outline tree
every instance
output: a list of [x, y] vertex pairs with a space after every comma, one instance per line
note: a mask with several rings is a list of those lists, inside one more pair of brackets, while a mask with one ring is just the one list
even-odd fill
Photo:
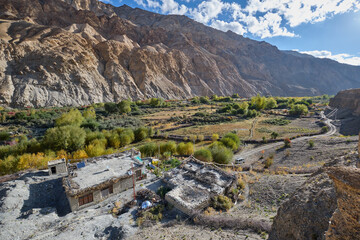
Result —
[[264, 109], [265, 107], [266, 102], [266, 98], [265, 97], [261, 97], [260, 94], [257, 94], [257, 96], [251, 98], [251, 104], [252, 108], [258, 110], [258, 111]]
[[194, 147], [192, 143], [191, 142], [187, 142], [187, 143], [182, 142], [180, 143], [179, 143], [177, 147], [177, 151], [179, 155], [191, 155], [194, 151]]
[[271, 136], [272, 139], [276, 139], [279, 135], [280, 134], [276, 132], [272, 132], [271, 135]]
[[265, 108], [268, 109], [273, 109], [277, 107], [277, 103], [276, 101], [273, 97], [269, 97], [271, 98], [266, 99], [266, 104]]
[[98, 139], [97, 139], [92, 142], [92, 143], [85, 147], [85, 151], [88, 156], [91, 157], [95, 157], [100, 156], [105, 154], [106, 150], [105, 141], [102, 141]]
[[10, 134], [8, 132], [2, 131], [0, 133], [0, 141], [6, 141], [10, 139]]
[[201, 96], [199, 100], [201, 102], [199, 103], [208, 104], [209, 102], [209, 98], [206, 96]]
[[210, 149], [210, 150], [212, 154], [213, 160], [215, 162], [221, 164], [227, 164], [231, 162], [233, 157], [233, 152], [229, 149], [223, 146], [215, 146]]
[[86, 119], [96, 119], [96, 114], [95, 110], [92, 106], [90, 107], [85, 109], [83, 113], [83, 117]]
[[199, 141], [200, 142], [204, 141], [204, 135], [198, 135], [198, 137], [197, 137]]
[[212, 137], [212, 141], [215, 142], [219, 139], [219, 135], [217, 134], [213, 134]]
[[72, 155], [72, 159], [76, 159], [75, 160], [79, 159], [83, 159], [88, 158], [88, 156], [85, 150], [79, 150], [75, 151]]
[[212, 155], [210, 150], [206, 148], [201, 148], [203, 149], [200, 149], [196, 151], [195, 150], [194, 157], [202, 161], [207, 162], [211, 162], [212, 160]]
[[309, 143], [309, 148], [313, 148], [315, 144], [313, 140], [309, 140], [308, 145]]
[[238, 147], [236, 143], [232, 138], [228, 137], [225, 137], [221, 139], [221, 141], [223, 144], [223, 145], [232, 150], [235, 151]]
[[197, 136], [196, 135], [192, 135], [188, 138], [195, 144], [196, 139], [197, 141]]
[[98, 130], [98, 129], [100, 125], [95, 119], [91, 118], [87, 118], [81, 125], [81, 127], [86, 129], [86, 128], [91, 130], [94, 131]]
[[142, 157], [151, 157], [155, 156], [158, 150], [158, 146], [155, 143], [151, 142], [149, 143], [148, 143], [139, 147], [139, 149], [141, 153]]
[[291, 140], [289, 138], [285, 138], [284, 141], [284, 147], [286, 148], [290, 148], [291, 146]]
[[84, 118], [78, 109], [71, 109], [69, 112], [65, 113], [64, 113], [57, 119], [55, 121], [57, 127], [62, 126], [72, 125], [75, 126], [80, 126], [84, 120]]
[[230, 132], [226, 134], [226, 136], [225, 134], [223, 138], [229, 138], [233, 140], [236, 144], [237, 149], [239, 147], [241, 142], [239, 138], [235, 133]]
[[16, 112], [15, 114], [15, 118], [18, 120], [22, 120], [26, 118], [26, 113], [24, 112]]
[[150, 101], [150, 105], [154, 107], [159, 107], [163, 105], [164, 101], [162, 98], [151, 98]]
[[77, 126], [73, 126], [69, 125], [71, 126], [64, 126], [52, 128], [47, 130], [44, 137], [42, 144], [45, 148], [55, 150], [59, 150], [63, 149], [71, 152], [80, 149], [84, 146], [85, 142], [86, 134], [85, 130], [84, 130]]
[[160, 150], [161, 154], [164, 154], [166, 152], [170, 153], [172, 155], [176, 153], [176, 149], [177, 147], [175, 142], [173, 141], [168, 141], [170, 142], [162, 143], [160, 146]]
[[297, 116], [306, 115], [308, 112], [308, 107], [306, 105], [302, 104], [297, 104], [292, 106], [289, 112], [289, 114], [293, 116]]
[[121, 114], [122, 113], [127, 113], [131, 112], [131, 102], [127, 100], [125, 100], [121, 101], [118, 105], [118, 108]]
[[108, 102], [110, 103], [105, 103], [104, 107], [106, 112], [110, 113], [114, 113], [118, 111], [118, 106], [114, 103]]
[[137, 141], [141, 141], [147, 138], [148, 136], [148, 129], [145, 127], [141, 127], [139, 128], [134, 131], [135, 139]]

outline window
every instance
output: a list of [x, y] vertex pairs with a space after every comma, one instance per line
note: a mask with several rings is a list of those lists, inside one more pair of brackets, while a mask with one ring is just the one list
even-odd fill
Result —
[[93, 193], [91, 193], [84, 196], [80, 197], [79, 196], [78, 202], [79, 200], [79, 206], [81, 206], [88, 203], [93, 202]]
[[113, 192], [113, 185], [110, 185], [109, 188], [109, 193], [112, 194]]

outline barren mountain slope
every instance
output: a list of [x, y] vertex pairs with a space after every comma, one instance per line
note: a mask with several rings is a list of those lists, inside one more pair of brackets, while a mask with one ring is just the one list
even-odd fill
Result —
[[277, 95], [312, 95], [326, 93], [334, 93], [341, 89], [353, 87], [360, 84], [360, 67], [349, 66], [328, 60], [304, 57], [281, 51], [267, 43], [254, 41], [230, 32], [225, 33], [205, 26], [186, 17], [173, 15], [165, 16], [126, 6], [116, 7], [93, 0], [0, 0], [0, 103], [16, 106], [46, 106], [79, 105], [95, 102], [117, 101], [127, 98], [138, 99], [151, 97], [176, 98], [185, 98], [197, 95], [226, 95], [237, 93], [243, 96], [251, 96], [257, 93]]

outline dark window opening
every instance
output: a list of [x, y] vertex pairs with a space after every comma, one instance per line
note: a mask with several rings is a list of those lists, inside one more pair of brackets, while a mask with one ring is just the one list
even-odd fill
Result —
[[84, 196], [80, 197], [79, 196], [78, 202], [79, 200], [79, 206], [81, 206], [88, 203], [93, 202], [93, 193], [91, 193]]
[[51, 167], [51, 172], [52, 174], [56, 174], [56, 167]]

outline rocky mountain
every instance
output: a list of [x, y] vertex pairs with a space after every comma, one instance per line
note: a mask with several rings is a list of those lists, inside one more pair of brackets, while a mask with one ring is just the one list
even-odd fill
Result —
[[81, 105], [96, 102], [118, 101], [127, 98], [138, 99], [157, 97], [180, 99], [200, 95], [227, 95], [238, 93], [242, 96], [251, 96], [257, 93], [287, 96], [317, 95], [325, 93], [332, 94], [343, 89], [360, 85], [360, 67], [341, 64], [331, 60], [305, 56], [292, 52], [283, 52], [268, 43], [251, 40], [230, 32], [222, 32], [203, 25], [183, 16], [170, 15], [166, 16], [124, 6], [116, 7], [94, 0], [0, 0], [0, 103], [14, 107], [25, 106], [50, 106]]
[[329, 105], [334, 108], [337, 108], [343, 110], [347, 110], [351, 112], [354, 116], [360, 116], [360, 88], [356, 89], [351, 89], [340, 91], [334, 98], [330, 99], [330, 101]]

